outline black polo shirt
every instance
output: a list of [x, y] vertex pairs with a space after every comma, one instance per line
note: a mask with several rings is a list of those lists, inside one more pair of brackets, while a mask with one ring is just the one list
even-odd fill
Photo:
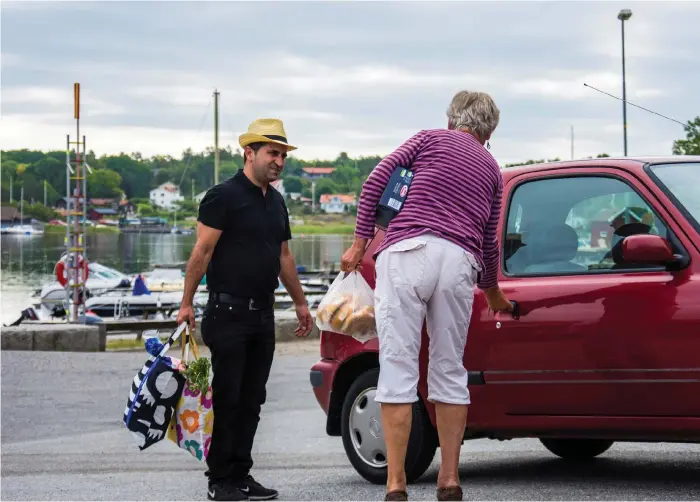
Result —
[[281, 244], [291, 238], [288, 211], [282, 195], [269, 185], [265, 193], [247, 178], [241, 169], [232, 177], [211, 188], [200, 203], [198, 221], [210, 227], [223, 230], [205, 274], [209, 291], [226, 293], [246, 298], [263, 298], [273, 293], [279, 284]]

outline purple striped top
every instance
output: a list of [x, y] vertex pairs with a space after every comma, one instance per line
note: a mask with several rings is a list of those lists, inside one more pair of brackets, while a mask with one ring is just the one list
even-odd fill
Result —
[[483, 268], [477, 284], [482, 289], [496, 286], [499, 257], [497, 230], [501, 207], [503, 180], [499, 166], [491, 154], [470, 134], [456, 130], [437, 129], [420, 131], [379, 163], [370, 174], [363, 186], [359, 200], [355, 236], [372, 240], [375, 233], [376, 208], [394, 169], [399, 166], [411, 169], [415, 174], [403, 209], [392, 220], [383, 241], [377, 249], [377, 254], [398, 241], [430, 232], [455, 243], [474, 255]]

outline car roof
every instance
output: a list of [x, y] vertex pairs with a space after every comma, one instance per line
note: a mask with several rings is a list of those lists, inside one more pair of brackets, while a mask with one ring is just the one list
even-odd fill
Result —
[[672, 155], [670, 156], [616, 157], [607, 157], [587, 159], [582, 159], [566, 161], [559, 161], [502, 168], [504, 178], [509, 179], [521, 174], [533, 172], [542, 172], [557, 169], [597, 167], [616, 167], [632, 171], [636, 171], [640, 170], [647, 164], [681, 163], [685, 162], [700, 163], [700, 156], [682, 155]]

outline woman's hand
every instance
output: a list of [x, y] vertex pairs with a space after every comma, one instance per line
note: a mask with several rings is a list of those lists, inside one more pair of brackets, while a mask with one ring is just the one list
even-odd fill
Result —
[[514, 308], [513, 304], [508, 300], [503, 292], [497, 285], [496, 287], [490, 288], [484, 291], [486, 298], [488, 302], [489, 308], [495, 312], [512, 312]]
[[355, 239], [355, 241], [351, 247], [346, 250], [341, 259], [341, 264], [340, 266], [341, 270], [348, 273], [354, 271], [359, 268], [361, 268], [360, 264], [365, 252], [365, 239]]

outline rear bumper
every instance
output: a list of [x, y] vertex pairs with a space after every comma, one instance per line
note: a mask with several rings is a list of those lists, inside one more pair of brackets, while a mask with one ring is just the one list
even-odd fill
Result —
[[328, 416], [330, 401], [333, 385], [333, 381], [340, 365], [339, 361], [331, 359], [321, 359], [312, 366], [310, 370], [310, 383], [315, 396], [320, 406]]

